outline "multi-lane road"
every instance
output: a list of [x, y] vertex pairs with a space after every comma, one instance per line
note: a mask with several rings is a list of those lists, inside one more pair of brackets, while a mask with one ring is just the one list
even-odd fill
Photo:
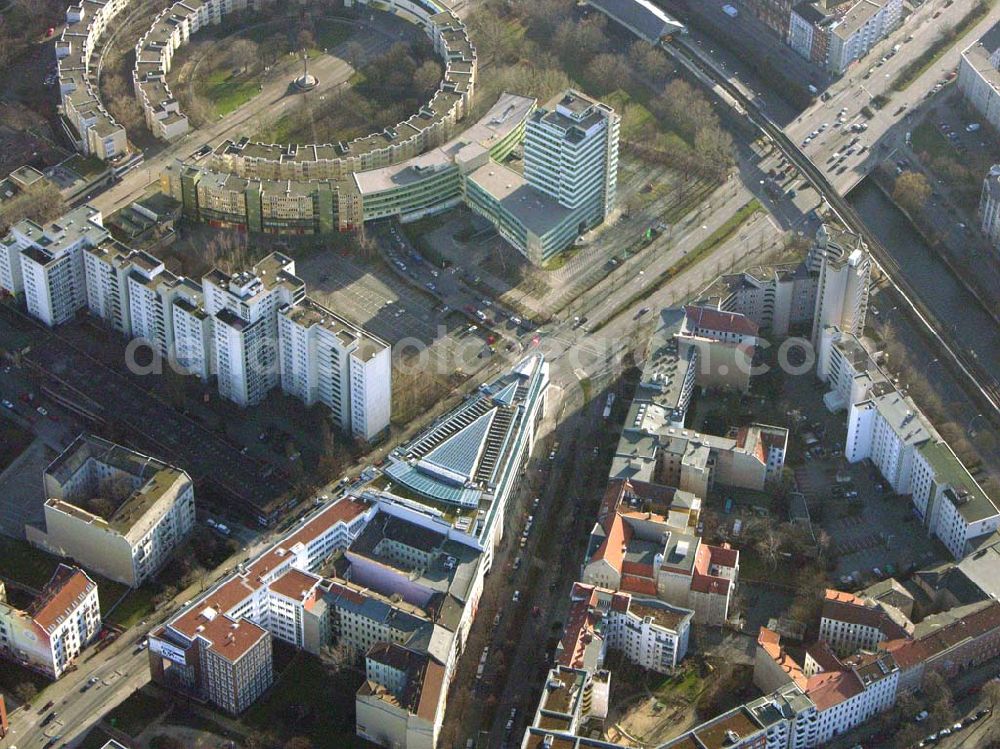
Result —
[[[870, 122], [864, 137], [869, 155], [850, 161], [850, 168], [833, 179], [823, 173], [826, 159], [844, 146], [845, 136], [832, 125], [841, 109], [847, 107], [844, 122], [853, 123], [869, 97], [885, 91], [903, 66], [929, 44], [936, 26], [917, 12], [908, 31], [915, 38], [867, 79], [862, 78], [867, 66], [832, 86], [830, 101], [817, 103], [786, 128], [788, 143], [778, 142], [785, 154], [836, 205], [836, 193], [842, 194], [877, 159], [872, 147], [891, 138], [896, 143], [905, 133], [898, 125], [945, 72], [954, 67], [960, 49], [984, 30], [994, 18], [985, 19], [906, 91], [898, 94]], [[770, 240], [780, 232], [763, 214], [716, 250], [711, 260], [697, 264], [684, 275], [663, 285], [647, 300], [617, 311], [609, 301], [593, 296], [578, 310], [593, 317], [590, 327], [599, 320], [605, 325], [596, 337], [567, 320], [543, 331], [541, 344], [552, 364], [552, 380], [563, 393], [576, 394], [579, 380], [608, 378], [614, 371], [644, 305], [655, 306], [677, 302], [693, 284], [705, 283], [746, 253], [747, 248]], [[81, 665], [81, 669], [49, 688], [45, 696], [55, 701], [58, 717], [42, 728], [43, 713], [21, 711], [14, 715], [12, 740], [22, 749], [37, 749], [55, 735], [70, 737], [79, 734], [115, 704], [148, 680], [145, 653], [136, 651], [134, 642], [120, 641]], [[166, 148], [110, 190], [91, 201], [107, 213], [138, 197], [146, 189], [151, 175], [204, 142], [214, 142], [231, 135], [266, 108], [285, 105], [285, 81], [267, 83], [261, 95], [227, 119]], [[708, 219], [704, 226], [692, 227], [689, 235], [679, 236], [662, 261], [673, 262], [698, 241], [698, 231], [710, 232]], [[796, 145], [825, 121], [824, 136], [811, 141], [802, 155]], [[518, 689], [510, 686], [498, 714], [508, 710]], [[951, 13], [960, 18], [970, 0], [956, 0]], [[706, 66], [706, 73], [723, 82], [729, 75]], [[736, 185], [733, 205], [749, 194]], [[79, 691], [91, 674], [99, 681], [85, 691]], [[626, 295], [629, 289], [611, 287], [609, 296]], [[641, 283], [638, 271], [623, 283]], [[933, 17], [932, 1], [925, 4], [926, 15]], [[899, 116], [893, 114], [904, 102], [908, 106]], [[329, 75], [344, 75], [347, 71], [330, 70]], [[873, 63], [885, 52], [872, 53]], [[327, 72], [315, 69], [324, 78]], [[777, 203], [771, 209], [783, 210]]]
[[[903, 91], [893, 91], [893, 85], [904, 69], [921, 55], [942, 33], [944, 19], [951, 25], [965, 16], [976, 3], [972, 0], [956, 0], [947, 8], [947, 16], [941, 13], [945, 0], [930, 0], [919, 7], [893, 36], [877, 45], [875, 49], [828, 89], [829, 99], [817, 101], [784, 129], [793, 143], [802, 144], [808, 135], [824, 129], [801, 149], [818, 167], [827, 171], [827, 177], [840, 194], [844, 195], [902, 144], [929, 92], [957, 68], [960, 52], [981, 36], [997, 21], [998, 13], [993, 11], [973, 27]], [[836, 153], [843, 154], [854, 134], [847, 129], [849, 125], [863, 122], [868, 125], [858, 144], [868, 146], [864, 153], [853, 152], [842, 164], [847, 170], [831, 169], [829, 159]], [[889, 101], [868, 120], [860, 112], [877, 96], [887, 97]], [[843, 125], [835, 128], [838, 114], [844, 110]], [[937, 95], [945, 95], [947, 87]]]
[[[965, 377], [970, 390], [978, 395], [991, 411], [1000, 411], [1000, 388], [994, 375], [984, 369], [978, 360], [968, 355], [962, 346], [956, 344], [946, 324], [938, 320], [901, 272], [893, 258], [870, 231], [825, 172], [802, 148], [753, 101], [757, 95], [721, 67], [699, 47], [680, 41], [667, 47], [675, 59], [702, 79], [706, 79], [722, 90], [724, 100], [750, 119], [823, 198], [835, 215], [849, 228], [865, 237], [874, 260], [882, 272], [886, 274], [908, 313], [918, 320], [948, 359]], [[938, 74], [932, 67], [907, 89], [909, 97], [924, 97]], [[880, 126], [870, 124], [864, 134], [877, 142], [893, 127], [892, 122], [883, 119]], [[810, 133], [821, 129], [822, 123], [815, 125], [817, 113], [815, 109], [809, 117], [803, 118]], [[833, 96], [828, 103], [836, 107], [837, 96]], [[845, 112], [842, 121], [849, 122]], [[894, 105], [899, 109], [903, 104], [899, 102]], [[835, 142], [827, 147], [837, 148]]]

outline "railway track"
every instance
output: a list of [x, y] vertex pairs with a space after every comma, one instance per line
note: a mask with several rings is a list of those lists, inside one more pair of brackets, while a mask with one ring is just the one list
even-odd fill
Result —
[[884, 276], [913, 316], [965, 377], [972, 388], [991, 409], [995, 417], [1000, 415], [1000, 382], [975, 357], [970, 355], [955, 341], [946, 337], [947, 326], [923, 303], [915, 288], [905, 279], [898, 264], [849, 203], [835, 188], [823, 173], [791, 140], [780, 127], [770, 120], [740, 86], [704, 60], [699, 52], [681, 39], [675, 39], [662, 45], [676, 60], [700, 77], [708, 79], [726, 94], [722, 98], [765, 134], [771, 142], [813, 187], [833, 212], [846, 227], [862, 236], [867, 245], [874, 264]]

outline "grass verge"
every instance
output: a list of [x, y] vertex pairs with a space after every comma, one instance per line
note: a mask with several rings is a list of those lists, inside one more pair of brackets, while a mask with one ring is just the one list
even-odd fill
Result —
[[693, 666], [683, 666], [673, 674], [662, 679], [659, 683], [655, 683], [656, 676], [650, 677], [653, 682], [650, 686], [652, 692], [660, 701], [673, 704], [679, 700], [688, 703], [693, 703], [704, 689], [704, 682]]
[[913, 83], [942, 56], [974, 25], [984, 18], [990, 11], [995, 4], [997, 0], [981, 0], [951, 29], [946, 31], [923, 53], [910, 63], [902, 70], [893, 83], [892, 87], [894, 91], [903, 91]]
[[701, 256], [714, 249], [727, 240], [753, 215], [762, 209], [760, 202], [755, 198], [745, 204], [731, 217], [714, 231], [693, 250], [672, 267], [676, 274], [680, 272], [699, 260]]
[[[62, 560], [30, 545], [25, 541], [0, 536], [0, 576], [5, 577], [28, 587], [41, 590], [50, 579], [58, 565]], [[102, 614], [124, 594], [127, 588], [121, 584], [107, 579], [92, 572], [87, 572], [98, 585]]]
[[130, 590], [106, 619], [106, 623], [128, 629], [147, 617], [154, 610], [152, 598], [154, 593], [146, 587]]
[[657, 276], [653, 283], [637, 292], [617, 306], [609, 316], [590, 332], [595, 333], [608, 322], [639, 301], [648, 298], [667, 281], [676, 276], [699, 261], [738, 231], [741, 226], [753, 215], [763, 208], [756, 198], [748, 202], [700, 243], [695, 249], [685, 255], [676, 263]]
[[167, 707], [162, 701], [153, 696], [142, 691], [136, 691], [111, 711], [106, 718], [111, 727], [124, 732], [134, 738], [166, 711]]

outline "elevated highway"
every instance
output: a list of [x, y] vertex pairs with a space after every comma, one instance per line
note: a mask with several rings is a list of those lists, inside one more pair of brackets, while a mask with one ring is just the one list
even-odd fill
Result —
[[909, 311], [968, 382], [971, 388], [995, 416], [1000, 416], [1000, 382], [976, 360], [955, 343], [944, 324], [922, 302], [918, 291], [909, 285], [896, 262], [878, 239], [874, 236], [854, 209], [824, 174], [756, 103], [754, 94], [724, 71], [719, 70], [702, 54], [682, 38], [675, 38], [663, 45], [666, 51], [695, 76], [714, 90], [724, 92], [723, 101], [750, 120], [815, 189], [835, 216], [848, 228], [862, 236], [868, 246], [874, 263]]

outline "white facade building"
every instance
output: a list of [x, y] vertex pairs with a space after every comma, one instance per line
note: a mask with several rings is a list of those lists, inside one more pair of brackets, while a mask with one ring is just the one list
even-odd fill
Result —
[[206, 312], [214, 317], [216, 370], [220, 394], [242, 406], [257, 405], [280, 381], [278, 326], [278, 310], [284, 306], [297, 304], [305, 298], [305, 284], [295, 276], [294, 261], [279, 253], [273, 253], [248, 271], [230, 275], [216, 270], [203, 278], [204, 302]]
[[558, 665], [595, 671], [602, 669], [607, 649], [621, 651], [626, 659], [642, 668], [667, 674], [680, 664], [688, 650], [690, 628], [694, 618], [693, 610], [673, 606], [654, 598], [646, 598], [582, 583], [575, 583], [571, 595], [571, 607], [563, 637], [556, 651], [555, 660]]
[[109, 578], [136, 588], [157, 573], [195, 525], [194, 485], [187, 473], [158, 460], [91, 435], [81, 435], [44, 471], [45, 500], [45, 530], [30, 526], [26, 528], [29, 541], [58, 555], [70, 557]]
[[831, 235], [824, 229], [817, 233], [817, 244], [811, 254], [819, 268], [819, 274], [813, 323], [812, 340], [818, 361], [822, 362], [829, 354], [821, 347], [823, 331], [830, 327], [859, 336], [863, 333], [867, 314], [871, 268], [871, 260], [857, 235], [846, 233]]
[[[149, 657], [153, 681], [198, 695], [234, 714], [242, 711], [265, 691], [273, 679], [270, 635], [318, 654], [320, 645], [319, 577], [311, 573], [336, 551], [346, 548], [364, 528], [375, 509], [349, 499], [340, 499], [327, 505], [250, 563], [243, 564], [198, 599], [150, 634]], [[215, 670], [196, 667], [207, 655], [217, 659], [221, 667]]]
[[172, 350], [175, 365], [182, 371], [197, 376], [205, 382], [214, 373], [215, 355], [215, 342], [213, 321], [204, 308], [202, 288], [195, 282], [182, 277], [174, 290], [174, 296], [171, 311], [174, 340]]
[[918, 449], [914, 463], [912, 487], [912, 497], [915, 509], [930, 533], [942, 541], [956, 559], [967, 555], [970, 540], [988, 535], [1000, 528], [1000, 513], [994, 503], [945, 442], [936, 439], [925, 444]]
[[100, 39], [116, 17], [128, 6], [130, 0], [108, 0], [104, 2], [71, 4], [66, 13], [66, 26], [55, 46], [63, 128], [79, 150], [103, 160], [120, 157], [127, 152], [127, 137], [124, 129], [103, 106], [90, 66], [91, 55], [99, 45]]
[[391, 349], [387, 343], [369, 334], [333, 312], [307, 298], [298, 304], [285, 307], [279, 311], [280, 368], [282, 390], [309, 405], [320, 402], [327, 406], [343, 430], [370, 441], [389, 426], [391, 411]]
[[21, 247], [14, 234], [10, 233], [4, 237], [0, 238], [0, 290], [12, 295], [17, 295], [23, 292], [23, 277], [20, 258]]
[[993, 165], [984, 180], [979, 205], [979, 212], [982, 232], [987, 237], [994, 248], [1000, 250], [1000, 165]]
[[791, 722], [787, 747], [793, 749], [823, 746], [833, 738], [857, 726], [891, 707], [895, 702], [901, 671], [892, 655], [885, 652], [865, 652], [841, 659], [821, 641], [808, 646], [802, 665], [795, 661], [785, 650], [777, 633], [762, 627], [759, 634], [754, 666], [753, 683], [764, 692], [785, 693], [793, 689], [805, 695], [809, 702], [800, 702], [800, 709], [787, 716]]
[[[571, 212], [571, 217], [561, 221], [560, 226], [574, 234], [570, 241], [583, 232], [602, 223], [614, 209], [616, 203], [620, 118], [610, 107], [573, 90], [568, 90], [531, 114], [525, 128], [524, 153], [524, 179], [529, 186], [549, 196]], [[548, 238], [553, 248], [562, 240]]]
[[897, 495], [911, 495], [915, 510], [930, 534], [939, 538], [957, 559], [965, 555], [969, 541], [1000, 528], [1000, 512], [950, 448], [940, 437], [913, 402], [886, 382], [875, 384], [869, 399], [850, 406], [845, 454], [850, 463], [870, 458]]
[[854, 0], [850, 2], [831, 2], [827, 0], [799, 3], [791, 8], [786, 42], [801, 56], [822, 66], [835, 75], [843, 74], [850, 65], [864, 56], [881, 40], [890, 35], [902, 23], [902, 0]]
[[[84, 249], [82, 263], [85, 281], [82, 285], [89, 311], [126, 337], [141, 339], [177, 371], [207, 380], [217, 374], [219, 393], [242, 406], [258, 404], [276, 385], [310, 405], [323, 402], [332, 412], [334, 421], [343, 431], [370, 441], [389, 426], [391, 414], [391, 346], [306, 297], [304, 283], [294, 275], [294, 261], [279, 253], [270, 254], [249, 271], [231, 275], [213, 269], [200, 283], [172, 274], [159, 259], [145, 252], [132, 250], [109, 239]], [[21, 258], [3, 246], [0, 255]], [[12, 245], [21, 241], [8, 238]]]
[[879, 355], [869, 351], [863, 340], [852, 334], [843, 332], [834, 326], [821, 331], [819, 348], [824, 352], [824, 357], [817, 360], [817, 376], [829, 385], [829, 390], [824, 396], [824, 403], [831, 412], [841, 411], [866, 399], [876, 384], [889, 382], [888, 376], [881, 370], [876, 359]]
[[820, 617], [819, 638], [828, 645], [835, 653], [846, 656], [862, 651], [875, 651], [884, 641], [906, 639], [913, 634], [913, 624], [903, 612], [888, 602], [870, 599], [842, 591], [827, 588]]
[[23, 292], [28, 313], [50, 327], [69, 321], [88, 302], [83, 254], [86, 248], [93, 247], [107, 239], [110, 235], [103, 226], [101, 213], [89, 205], [84, 205], [72, 210], [59, 219], [43, 227], [25, 219], [15, 224], [3, 242], [0, 254], [0, 282], [5, 290], [14, 294]]
[[87, 574], [78, 568], [60, 564], [52, 577], [37, 599], [25, 610], [18, 609], [6, 602], [4, 586], [0, 581], [0, 656], [45, 673], [49, 678], [58, 679], [97, 634], [101, 626], [101, 619], [97, 585]]
[[960, 59], [958, 73], [958, 87], [967, 101], [985, 120], [995, 130], [1000, 129], [1000, 23], [992, 27], [977, 41], [964, 50]]
[[554, 198], [564, 207], [572, 209], [586, 209], [588, 216], [595, 213], [602, 219], [612, 211], [616, 200], [619, 122], [619, 116], [609, 107], [570, 89], [532, 114], [527, 123], [525, 141], [525, 176], [529, 184]]
[[135, 253], [131, 259], [132, 267], [127, 280], [132, 337], [142, 339], [163, 357], [171, 357], [174, 347], [173, 317], [171, 313], [173, 290], [179, 279], [166, 269], [162, 262], [145, 253]]
[[871, 399], [852, 405], [849, 412], [848, 431], [845, 447], [845, 454], [849, 462], [857, 462], [869, 457], [896, 494], [910, 494], [912, 486], [913, 465], [918, 447], [932, 439], [932, 427], [919, 411], [913, 401], [887, 383], [874, 387]]
[[131, 258], [133, 251], [115, 242], [103, 242], [87, 249], [84, 254], [87, 306], [91, 314], [103, 320], [114, 330], [129, 338], [132, 338], [131, 310], [129, 304], [129, 291], [128, 276], [132, 266]]
[[859, 0], [831, 26], [828, 44], [827, 69], [836, 74], [841, 74], [854, 62], [869, 52], [877, 43], [891, 34], [902, 22], [902, 0]]

